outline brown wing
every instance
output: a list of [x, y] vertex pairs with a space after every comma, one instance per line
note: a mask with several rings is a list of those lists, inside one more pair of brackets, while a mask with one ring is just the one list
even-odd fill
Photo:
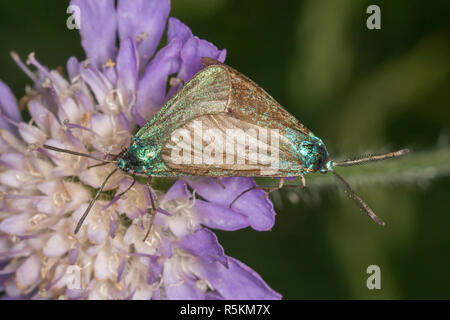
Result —
[[170, 139], [165, 145], [162, 151], [162, 158], [165, 164], [173, 170], [191, 175], [208, 176], [297, 176], [303, 171], [296, 154], [292, 152], [292, 141], [281, 134], [278, 129], [273, 129], [256, 125], [255, 123], [237, 118], [231, 113], [220, 113], [222, 114], [206, 115], [195, 118], [185, 124], [173, 132]]
[[228, 112], [232, 112], [234, 116], [243, 119], [251, 118], [258, 122], [263, 126], [269, 125], [273, 128], [277, 128], [283, 130], [290, 128], [306, 135], [312, 134], [310, 130], [296, 119], [296, 118], [283, 108], [279, 103], [257, 84], [247, 77], [231, 67], [213, 59], [209, 58], [202, 58], [202, 62], [204, 66], [212, 66], [214, 65], [221, 66], [226, 69], [229, 77], [230, 87], [230, 92], [229, 101], [227, 105]]
[[164, 142], [172, 131], [183, 125], [188, 121], [200, 115], [221, 113], [225, 111], [229, 100], [230, 90], [230, 83], [228, 73], [222, 65], [216, 65], [203, 69], [198, 73], [177, 92], [136, 134], [136, 138], [145, 143], [147, 139], [149, 143], [155, 144]]

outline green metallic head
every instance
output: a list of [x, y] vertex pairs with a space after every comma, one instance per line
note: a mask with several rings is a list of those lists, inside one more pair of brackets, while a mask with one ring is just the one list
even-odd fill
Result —
[[130, 145], [123, 155], [119, 158], [118, 163], [118, 167], [122, 170], [126, 172], [135, 173], [142, 173], [149, 174], [149, 173], [154, 165], [155, 159], [156, 161], [157, 152], [153, 146], [146, 145], [142, 145], [137, 139], [134, 139], [133, 143]]
[[322, 172], [326, 172], [330, 169], [329, 165], [332, 165], [331, 161], [328, 161], [329, 156], [326, 147], [320, 139], [316, 139], [312, 141], [302, 141], [299, 146], [299, 151], [302, 156], [302, 164], [307, 172], [314, 172], [318, 171]]

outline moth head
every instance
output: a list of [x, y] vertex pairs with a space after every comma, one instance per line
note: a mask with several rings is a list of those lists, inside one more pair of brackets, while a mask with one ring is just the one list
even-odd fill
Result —
[[156, 156], [156, 153], [152, 149], [147, 146], [143, 146], [137, 142], [135, 140], [128, 148], [118, 161], [118, 167], [126, 172], [139, 173], [148, 173], [148, 171], [152, 166], [152, 162]]
[[130, 172], [134, 171], [138, 172], [141, 165], [137, 156], [133, 153], [127, 151], [124, 154], [118, 161], [118, 167], [122, 170], [126, 172]]
[[326, 148], [322, 141], [318, 140], [319, 141], [305, 141], [301, 142], [299, 147], [300, 153], [303, 157], [303, 162], [304, 166], [308, 172], [314, 172], [318, 171], [325, 172], [329, 170], [328, 166], [332, 162], [328, 161], [329, 156]]

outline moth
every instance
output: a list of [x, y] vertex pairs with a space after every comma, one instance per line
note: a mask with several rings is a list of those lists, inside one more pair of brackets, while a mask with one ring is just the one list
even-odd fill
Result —
[[[119, 168], [109, 174], [92, 200], [78, 224], [74, 233], [78, 232], [84, 220], [110, 177], [119, 169], [133, 176], [140, 175], [151, 177], [203, 176], [214, 177], [244, 176], [251, 177], [281, 177], [278, 187], [267, 190], [269, 192], [282, 188], [286, 177], [300, 177], [305, 187], [304, 175], [318, 171], [322, 173], [331, 172], [346, 188], [350, 195], [365, 212], [378, 224], [385, 225], [382, 221], [335, 170], [335, 166], [348, 166], [400, 156], [408, 152], [408, 149], [346, 161], [336, 162], [331, 159], [324, 143], [257, 84], [231, 67], [210, 58], [202, 58], [203, 69], [194, 76], [137, 132], [128, 148], [114, 160], [107, 161], [77, 152], [44, 145], [47, 149], [95, 158], [103, 163], [115, 162]], [[230, 206], [242, 195], [252, 189], [245, 191], [232, 202]], [[156, 209], [152, 197], [152, 206], [155, 213]]]

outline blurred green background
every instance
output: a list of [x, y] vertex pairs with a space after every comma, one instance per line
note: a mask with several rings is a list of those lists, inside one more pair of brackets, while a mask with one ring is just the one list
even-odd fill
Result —
[[[330, 153], [340, 159], [366, 153], [374, 153], [409, 147], [416, 154], [427, 155], [439, 150], [448, 150], [450, 122], [449, 104], [450, 98], [450, 1], [436, 1], [286, 0], [275, 1], [249, 0], [172, 0], [172, 14], [190, 26], [194, 34], [228, 50], [227, 62], [257, 82], [326, 143]], [[374, 180], [361, 173], [355, 188], [387, 224], [384, 228], [377, 225], [359, 211], [337, 186], [315, 188], [314, 178], [306, 177], [308, 189], [295, 192], [284, 190], [271, 196], [277, 208], [276, 225], [270, 233], [247, 230], [217, 233], [227, 253], [257, 270], [271, 287], [283, 294], [285, 299], [385, 299], [450, 298], [450, 214], [448, 197], [450, 193], [449, 171], [435, 167], [431, 158], [428, 164], [416, 167], [417, 177], [397, 181], [388, 177]], [[0, 78], [9, 84], [19, 98], [29, 81], [9, 57], [10, 50], [15, 50], [24, 58], [33, 50], [41, 63], [53, 68], [64, 65], [69, 56], [84, 57], [77, 31], [70, 31], [65, 27], [67, 2], [59, 0], [33, 1], [2, 1], [0, 12]], [[366, 25], [366, 7], [375, 3], [381, 7], [381, 30], [367, 30]], [[366, 268], [373, 264], [381, 267], [381, 290], [368, 290], [366, 286]], [[345, 177], [348, 169], [342, 168], [339, 172]], [[381, 162], [377, 169], [383, 175]]]

